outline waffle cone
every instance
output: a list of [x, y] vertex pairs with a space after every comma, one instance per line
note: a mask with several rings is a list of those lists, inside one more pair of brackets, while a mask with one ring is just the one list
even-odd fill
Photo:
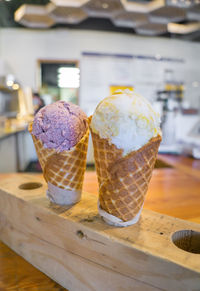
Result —
[[[43, 175], [47, 183], [51, 185], [59, 188], [59, 192], [61, 188], [62, 189], [74, 192], [81, 192], [82, 188], [83, 180], [86, 167], [86, 162], [88, 142], [89, 134], [89, 128], [86, 133], [78, 143], [74, 147], [67, 151], [58, 152], [54, 149], [45, 148], [41, 140], [37, 138], [32, 134], [32, 138], [34, 143], [38, 158], [41, 165], [43, 171]], [[32, 122], [29, 126], [29, 132], [32, 133]]]
[[94, 155], [99, 187], [99, 201], [101, 209], [105, 211], [109, 214], [120, 219], [125, 222], [133, 220], [141, 210], [148, 187], [149, 182], [151, 178], [158, 150], [159, 145], [161, 141], [161, 135], [151, 139], [148, 143], [138, 150], [132, 152], [125, 156], [123, 156], [123, 150], [118, 149], [115, 145], [109, 143], [107, 139], [102, 139], [98, 135], [91, 131], [94, 149]]

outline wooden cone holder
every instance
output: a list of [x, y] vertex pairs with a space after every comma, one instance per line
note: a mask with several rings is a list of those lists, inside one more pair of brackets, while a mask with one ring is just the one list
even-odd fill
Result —
[[42, 178], [32, 175], [17, 174], [14, 178], [0, 181], [0, 239], [12, 249], [41, 271], [69, 290], [138, 290], [151, 291], [156, 290], [185, 291], [200, 290], [200, 225], [160, 214], [143, 209], [139, 222], [135, 225], [124, 228], [113, 227], [106, 224], [99, 216], [97, 210], [97, 196], [83, 192], [82, 201], [72, 207], [61, 207], [50, 203], [46, 197], [46, 185]]

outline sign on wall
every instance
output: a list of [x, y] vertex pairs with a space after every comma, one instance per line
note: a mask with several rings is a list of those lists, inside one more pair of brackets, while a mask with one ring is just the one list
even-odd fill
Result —
[[88, 116], [92, 114], [100, 100], [109, 95], [111, 88], [118, 87], [127, 87], [131, 88], [133, 87], [136, 92], [144, 96], [151, 101], [155, 101], [157, 97], [157, 91], [164, 89], [167, 76], [166, 71], [174, 72], [171, 77], [173, 82], [180, 82], [183, 78], [182, 72], [184, 64], [184, 60], [180, 59], [164, 58], [158, 56], [154, 57], [150, 56], [138, 55], [111, 54], [107, 54], [88, 52], [83, 52], [82, 54], [80, 67], [81, 71], [80, 101], [80, 105]]

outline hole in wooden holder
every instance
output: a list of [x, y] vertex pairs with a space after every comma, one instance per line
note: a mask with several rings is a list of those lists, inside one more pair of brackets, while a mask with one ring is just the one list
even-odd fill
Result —
[[80, 230], [79, 229], [76, 233], [79, 238], [82, 239], [84, 238], [84, 233]]
[[179, 230], [181, 231], [176, 231], [172, 236], [172, 240], [175, 245], [179, 248], [183, 250], [191, 253], [200, 254], [200, 232], [195, 231], [191, 230]]
[[37, 182], [30, 182], [22, 184], [19, 186], [20, 189], [25, 190], [31, 190], [36, 189], [42, 187], [42, 184]]

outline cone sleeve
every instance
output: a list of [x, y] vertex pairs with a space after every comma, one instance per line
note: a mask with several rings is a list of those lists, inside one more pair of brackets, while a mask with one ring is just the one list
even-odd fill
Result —
[[151, 139], [148, 143], [138, 150], [132, 152], [125, 156], [123, 156], [123, 151], [112, 144], [109, 144], [108, 140], [100, 138], [98, 134], [91, 131], [94, 149], [94, 155], [99, 187], [99, 201], [101, 209], [125, 222], [132, 220], [141, 210], [152, 174], [157, 155], [159, 145], [161, 141], [161, 136], [159, 135]]

